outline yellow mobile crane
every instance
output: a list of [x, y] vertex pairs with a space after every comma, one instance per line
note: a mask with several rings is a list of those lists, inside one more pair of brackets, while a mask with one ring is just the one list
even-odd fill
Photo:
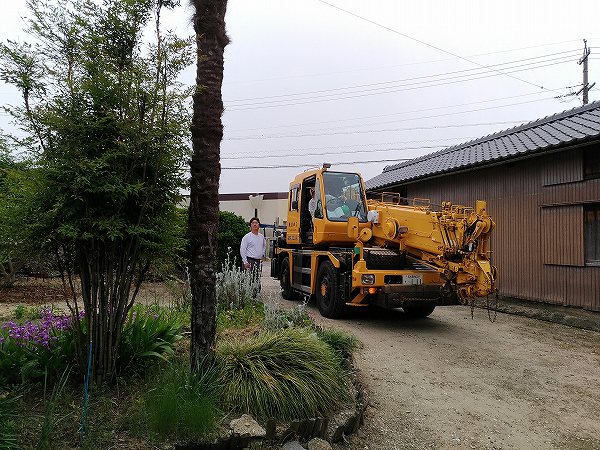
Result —
[[338, 318], [347, 307], [375, 304], [385, 307], [402, 307], [407, 315], [414, 317], [426, 317], [439, 305], [464, 304], [476, 297], [483, 297], [495, 292], [496, 269], [490, 262], [488, 249], [489, 235], [495, 225], [487, 214], [485, 201], [477, 201], [474, 208], [444, 202], [437, 211], [426, 201], [413, 200], [412, 206], [397, 194], [381, 194], [381, 198], [367, 201], [361, 174], [332, 171], [327, 163], [321, 168], [309, 170], [295, 177], [289, 188], [287, 226], [285, 233], [276, 240], [271, 267], [271, 276], [279, 279], [283, 298], [314, 297], [322, 315], [329, 318]]

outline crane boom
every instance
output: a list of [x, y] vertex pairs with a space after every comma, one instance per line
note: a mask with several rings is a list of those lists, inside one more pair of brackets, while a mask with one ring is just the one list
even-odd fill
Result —
[[485, 201], [476, 201], [475, 209], [443, 201], [440, 211], [432, 211], [429, 204], [402, 205], [397, 203], [371, 200], [367, 204], [372, 225], [371, 243], [383, 247], [396, 247], [401, 251], [405, 251], [412, 256], [434, 265], [442, 271], [442, 278], [454, 283], [461, 299], [486, 296], [495, 291], [495, 268], [490, 264], [488, 247], [490, 234], [496, 225], [487, 213]]

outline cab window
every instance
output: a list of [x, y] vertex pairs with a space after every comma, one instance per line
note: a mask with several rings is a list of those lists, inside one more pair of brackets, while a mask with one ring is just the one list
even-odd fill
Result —
[[299, 197], [299, 193], [300, 189], [299, 186], [295, 186], [290, 190], [290, 194], [289, 210], [292, 211], [298, 211], [299, 203], [298, 201]]
[[325, 196], [325, 213], [329, 221], [347, 221], [349, 217], [356, 216], [362, 222], [366, 222], [367, 218], [367, 214], [362, 183], [359, 175], [354, 173], [332, 172], [328, 171], [323, 173], [323, 181]]

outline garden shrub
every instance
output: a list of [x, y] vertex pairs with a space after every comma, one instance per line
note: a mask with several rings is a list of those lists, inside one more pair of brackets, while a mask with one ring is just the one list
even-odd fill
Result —
[[120, 371], [127, 370], [136, 370], [144, 367], [148, 361], [154, 358], [160, 358], [165, 360], [174, 353], [175, 343], [182, 338], [181, 333], [182, 324], [179, 315], [157, 305], [148, 306], [137, 303], [131, 310], [127, 321], [124, 327], [117, 363]]
[[340, 360], [324, 342], [318, 339], [315, 333], [306, 329], [289, 328], [276, 332], [266, 332], [244, 341], [225, 342], [217, 346], [216, 357], [221, 369], [221, 378], [225, 408], [241, 413], [249, 413], [260, 418], [276, 417], [283, 420], [307, 418], [328, 414], [349, 398], [346, 382], [346, 372], [343, 368]]
[[298, 327], [302, 328], [307, 327], [313, 327], [313, 323], [306, 310], [305, 304], [299, 304], [290, 309], [281, 309], [275, 303], [275, 306], [270, 306], [274, 303], [269, 301], [269, 305], [265, 305], [265, 317], [263, 323], [263, 329], [274, 331], [294, 327]]
[[[231, 212], [225, 211], [219, 211], [219, 223], [217, 235], [217, 271], [220, 271], [227, 264], [232, 264], [241, 268], [241, 258], [239, 254], [239, 250], [242, 237], [249, 231], [249, 226], [243, 217]], [[179, 278], [185, 276], [186, 256], [186, 252], [181, 250], [177, 253], [177, 257], [171, 261], [161, 261], [154, 263], [153, 269], [163, 277], [172, 276], [176, 274]], [[188, 212], [187, 208], [177, 208], [177, 214], [173, 224], [177, 235], [182, 243], [187, 243], [187, 228]], [[185, 244], [181, 248], [186, 248]]]
[[239, 250], [242, 237], [249, 231], [249, 227], [244, 218], [234, 213], [226, 211], [219, 211], [219, 218], [218, 239], [217, 260], [218, 268], [222, 270], [224, 266], [231, 263], [237, 267], [241, 267], [241, 258], [239, 254]]
[[258, 290], [260, 280], [253, 280], [249, 271], [242, 270], [240, 266], [236, 264], [229, 255], [225, 261], [220, 272], [217, 273], [216, 280], [217, 311], [242, 308], [247, 304], [255, 304], [258, 300], [255, 294]]
[[34, 306], [29, 306], [19, 305], [14, 309], [13, 315], [16, 320], [28, 319], [29, 320], [35, 320], [39, 318], [40, 313], [39, 308]]

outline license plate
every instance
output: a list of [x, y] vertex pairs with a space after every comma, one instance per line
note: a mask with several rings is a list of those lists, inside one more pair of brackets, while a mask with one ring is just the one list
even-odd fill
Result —
[[402, 284], [407, 285], [419, 285], [423, 283], [422, 276], [423, 275], [403, 275], [402, 278]]

